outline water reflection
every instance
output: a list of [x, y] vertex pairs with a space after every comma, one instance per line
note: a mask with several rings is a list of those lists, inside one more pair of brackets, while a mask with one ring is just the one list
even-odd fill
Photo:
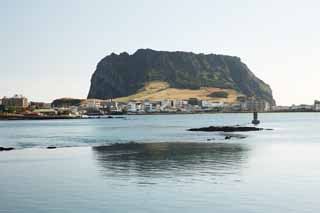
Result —
[[116, 144], [111, 146], [93, 147], [93, 152], [96, 160], [103, 175], [107, 178], [112, 178], [116, 177], [120, 179], [136, 177], [145, 178], [148, 180], [155, 178], [165, 178], [167, 179], [181, 177], [208, 177], [212, 178], [222, 176], [239, 173], [241, 167], [247, 158], [248, 148], [244, 144], [210, 143], [129, 143], [125, 144]]

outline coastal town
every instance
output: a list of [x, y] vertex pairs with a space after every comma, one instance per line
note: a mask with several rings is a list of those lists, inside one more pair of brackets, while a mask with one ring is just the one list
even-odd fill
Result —
[[271, 106], [268, 102], [257, 100], [254, 98], [238, 97], [235, 103], [216, 102], [204, 100], [200, 100], [196, 98], [191, 98], [187, 100], [160, 100], [156, 101], [146, 100], [132, 100], [128, 102], [117, 102], [112, 100], [88, 99], [84, 99], [64, 98], [56, 99], [50, 103], [29, 101], [28, 98], [21, 95], [15, 95], [11, 97], [3, 97], [0, 101], [0, 119], [46, 119], [91, 118], [95, 118], [106, 115], [110, 118], [112, 115], [135, 114], [160, 114], [162, 113], [171, 114], [204, 113], [235, 113], [256, 111], [261, 112], [320, 112], [320, 101], [315, 100], [313, 105], [306, 105], [306, 104], [287, 106]]

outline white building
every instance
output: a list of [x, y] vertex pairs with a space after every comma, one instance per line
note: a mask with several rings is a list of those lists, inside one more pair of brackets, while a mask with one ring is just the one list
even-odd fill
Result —
[[169, 100], [161, 100], [161, 105], [160, 110], [162, 111], [166, 111], [168, 107], [169, 108], [171, 105], [171, 101]]
[[127, 106], [127, 110], [130, 114], [130, 112], [133, 113], [140, 113], [138, 112], [142, 113], [145, 112], [144, 108], [144, 104], [140, 102], [133, 101], [129, 101], [131, 102], [128, 102]]
[[88, 99], [86, 100], [81, 102], [81, 104], [80, 104], [82, 108], [91, 109], [100, 109], [102, 107], [101, 104], [102, 100], [96, 99]]
[[270, 111], [271, 109], [271, 104], [269, 102], [265, 102], [264, 111]]
[[290, 108], [290, 110], [313, 110], [314, 106], [312, 105], [300, 104], [302, 105], [292, 105]]
[[273, 106], [270, 108], [274, 111], [286, 111], [290, 110], [290, 107], [288, 106]]
[[223, 108], [224, 104], [223, 102], [214, 102], [202, 100], [201, 103], [202, 108]]
[[136, 102], [128, 102], [127, 107], [127, 111], [130, 112], [134, 113], [137, 112]]
[[144, 110], [147, 112], [154, 112], [153, 105], [151, 102], [147, 101], [145, 101], [144, 104]]
[[176, 100], [175, 103], [175, 108], [180, 111], [187, 111], [188, 103], [188, 101], [186, 100]]

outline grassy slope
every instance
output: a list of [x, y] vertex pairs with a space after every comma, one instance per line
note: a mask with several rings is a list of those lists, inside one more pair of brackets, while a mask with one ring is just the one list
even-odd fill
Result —
[[[141, 89], [135, 94], [130, 96], [118, 98], [114, 101], [123, 102], [127, 102], [131, 100], [141, 101], [146, 99], [151, 100], [162, 100], [166, 99], [173, 100], [186, 100], [190, 98], [197, 98], [203, 100], [218, 101], [222, 101], [228, 103], [234, 103], [239, 93], [234, 90], [230, 89], [210, 88], [203, 88], [196, 90], [186, 89], [182, 89], [170, 88], [169, 83], [158, 81], [148, 83]], [[212, 93], [218, 91], [223, 91], [228, 93], [228, 98], [216, 98], [208, 97], [208, 95]]]

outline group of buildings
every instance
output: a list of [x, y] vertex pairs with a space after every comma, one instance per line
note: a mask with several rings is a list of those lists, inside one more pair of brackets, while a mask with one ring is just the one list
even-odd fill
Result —
[[195, 98], [191, 98], [187, 100], [168, 100], [152, 101], [148, 100], [140, 101], [132, 101], [125, 103], [126, 111], [129, 113], [148, 113], [171, 112], [173, 113], [178, 112], [187, 113], [210, 112], [236, 112], [259, 111], [270, 111], [270, 106], [267, 102], [263, 101], [259, 101], [251, 99], [242, 100], [240, 99], [235, 103], [229, 103], [219, 102], [215, 101], [201, 100]]
[[284, 106], [273, 106], [271, 109], [271, 111], [276, 112], [320, 112], [320, 101], [316, 100], [315, 100], [313, 105], [302, 104], [298, 105]]
[[27, 115], [50, 116], [66, 115], [69, 116], [100, 115], [109, 114], [136, 114], [159, 113], [190, 113], [213, 112], [253, 112], [251, 111], [268, 112], [313, 111], [320, 111], [320, 101], [315, 101], [313, 105], [302, 105], [282, 106], [271, 106], [268, 102], [245, 97], [239, 97], [235, 103], [228, 103], [204, 100], [200, 100], [196, 98], [191, 98], [187, 100], [161, 100], [157, 101], [145, 100], [141, 101], [133, 100], [125, 103], [123, 102], [116, 102], [111, 100], [89, 99], [75, 99], [69, 98], [55, 99], [52, 103], [32, 102], [28, 102], [27, 98], [21, 95], [15, 95], [12, 97], [3, 97], [0, 101], [0, 112], [15, 113]]

